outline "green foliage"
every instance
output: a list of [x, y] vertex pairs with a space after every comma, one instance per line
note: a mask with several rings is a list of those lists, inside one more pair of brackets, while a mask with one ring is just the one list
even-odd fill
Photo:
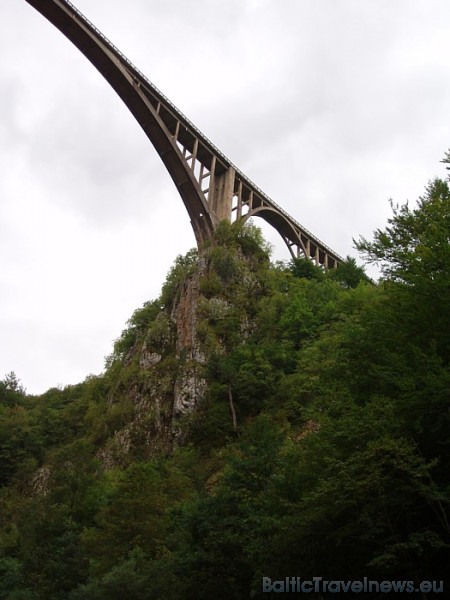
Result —
[[4, 376], [3, 380], [0, 381], [0, 404], [7, 406], [11, 406], [23, 403], [26, 394], [26, 390], [21, 384], [15, 373], [13, 371]]
[[309, 259], [304, 257], [299, 257], [291, 260], [290, 266], [290, 270], [295, 277], [299, 278], [312, 279], [316, 279], [321, 280], [323, 277], [323, 271], [317, 266]]
[[211, 251], [211, 259], [214, 270], [220, 279], [222, 283], [226, 285], [239, 277], [240, 271], [240, 267], [238, 257], [231, 247], [224, 246], [214, 246]]
[[355, 258], [347, 256], [345, 261], [340, 264], [337, 269], [334, 269], [329, 272], [329, 276], [340, 283], [343, 287], [350, 288], [356, 288], [360, 282], [368, 282], [370, 281], [363, 267], [357, 265]]
[[345, 261], [339, 264], [338, 268], [326, 272], [320, 267], [315, 265], [312, 260], [305, 257], [299, 257], [291, 260], [289, 266], [290, 272], [297, 278], [302, 278], [310, 280], [316, 279], [320, 281], [327, 277], [336, 281], [346, 288], [355, 288], [361, 282], [368, 282], [369, 280], [363, 267], [357, 265], [355, 258], [347, 256]]
[[212, 271], [202, 277], [200, 281], [200, 291], [206, 298], [210, 298], [218, 295], [222, 292], [223, 287], [221, 279], [217, 273]]
[[450, 227], [450, 189], [447, 181], [435, 179], [427, 186], [425, 195], [419, 199], [417, 208], [410, 209], [408, 203], [398, 207], [391, 202], [393, 216], [388, 220], [389, 226], [384, 230], [378, 229], [374, 235], [374, 241], [370, 242], [363, 238], [356, 242], [357, 249], [362, 252], [368, 262], [380, 263], [384, 276], [391, 280], [420, 287], [431, 285], [440, 291], [448, 291], [448, 273], [450, 261], [449, 231]]
[[[377, 285], [367, 279], [363, 269], [350, 257], [336, 270], [325, 272], [304, 259], [272, 266], [259, 230], [250, 225], [221, 223], [212, 244], [203, 250], [200, 266], [195, 252], [176, 259], [159, 300], [147, 303], [130, 318], [103, 375], [31, 399], [12, 373], [0, 383], [0, 600], [98, 600], [120, 598], [186, 600], [262, 597], [261, 576], [283, 579], [296, 573], [305, 578], [321, 575], [326, 579], [441, 580], [447, 575], [450, 553], [450, 418], [449, 183], [434, 180], [415, 209], [394, 207], [387, 229], [376, 231], [372, 243], [362, 239], [357, 245], [369, 262], [381, 261], [384, 279]], [[198, 364], [185, 348], [177, 348], [172, 312], [192, 276], [195, 283]], [[195, 412], [175, 422], [172, 416], [174, 384], [182, 369], [192, 362], [207, 381], [206, 393]], [[176, 427], [177, 448], [158, 447], [154, 439]]]
[[258, 563], [261, 551], [277, 523], [271, 514], [270, 485], [278, 467], [278, 457], [283, 438], [282, 431], [271, 421], [261, 416], [251, 425], [229, 458], [227, 467], [211, 494], [198, 499], [184, 510], [180, 525], [189, 532], [188, 544], [190, 552], [183, 557], [183, 597], [204, 600], [211, 598], [225, 599], [230, 598], [242, 599], [250, 597], [254, 565]]
[[[21, 562], [16, 558], [7, 557], [3, 558], [0, 558], [0, 600], [7, 600], [12, 598], [31, 598], [31, 592], [24, 590], [23, 586], [24, 582]], [[14, 597], [10, 595], [11, 590], [15, 590]]]
[[198, 257], [198, 252], [196, 249], [192, 249], [184, 256], [178, 255], [163, 285], [160, 300], [160, 305], [166, 308], [171, 308], [178, 298], [181, 292], [181, 285], [189, 274], [192, 273], [197, 263]]
[[256, 260], [262, 262], [266, 261], [269, 259], [271, 252], [271, 247], [263, 238], [261, 230], [252, 223], [247, 221], [244, 225], [241, 221], [237, 221], [233, 226], [237, 232], [236, 238], [243, 255], [254, 261]]
[[[411, 210], [407, 204], [400, 207], [393, 205], [393, 216], [389, 220], [389, 228], [375, 231], [373, 243], [361, 238], [356, 247], [365, 255], [368, 262], [380, 262], [384, 276], [390, 281], [400, 285], [392, 290], [397, 302], [402, 303], [405, 319], [414, 319], [416, 334], [423, 345], [434, 345], [438, 353], [447, 364], [450, 360], [450, 341], [448, 333], [450, 326], [450, 191], [448, 181], [435, 179], [427, 186], [425, 195], [420, 198], [416, 208]], [[412, 329], [413, 323], [408, 325]]]
[[230, 248], [235, 248], [239, 247], [243, 254], [252, 258], [252, 260], [256, 259], [267, 260], [271, 251], [270, 247], [264, 239], [260, 229], [250, 222], [237, 221], [232, 223], [223, 219], [219, 224], [216, 230], [214, 242], [220, 246]]
[[113, 354], [107, 360], [106, 366], [110, 367], [114, 361], [123, 359], [127, 354], [135, 345], [138, 340], [148, 328], [150, 324], [158, 315], [161, 311], [161, 307], [159, 301], [153, 301], [149, 302], [145, 302], [143, 306], [135, 311], [127, 323], [127, 328], [124, 329], [119, 339], [115, 341]]
[[188, 424], [189, 438], [190, 442], [201, 452], [202, 456], [208, 456], [211, 451], [216, 448], [220, 448], [227, 445], [230, 440], [235, 438], [228, 403], [228, 393], [226, 385], [216, 383], [209, 386], [209, 396], [203, 403], [199, 410], [190, 419]]

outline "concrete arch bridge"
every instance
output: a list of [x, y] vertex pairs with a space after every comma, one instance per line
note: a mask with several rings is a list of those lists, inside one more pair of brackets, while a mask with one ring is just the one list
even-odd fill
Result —
[[68, 0], [26, 0], [56, 27], [88, 58], [121, 98], [136, 119], [155, 148], [169, 173], [186, 207], [199, 247], [212, 236], [217, 224], [222, 220], [247, 219], [254, 216], [261, 217], [278, 231], [288, 247], [292, 257], [306, 256], [325, 268], [336, 268], [343, 260], [340, 256], [299, 223], [272, 200], [241, 171], [151, 82]]

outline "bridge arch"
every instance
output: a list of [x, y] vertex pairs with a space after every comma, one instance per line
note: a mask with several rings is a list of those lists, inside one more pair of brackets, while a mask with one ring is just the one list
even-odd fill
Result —
[[[212, 236], [217, 225], [223, 219], [231, 220], [235, 209], [237, 219], [259, 216], [263, 218], [279, 232], [293, 256], [302, 254], [326, 267], [336, 267], [343, 259], [289, 215], [250, 180], [180, 111], [68, 0], [26, 0], [56, 27], [81, 51], [103, 76], [121, 98], [136, 119], [155, 148], [169, 173], [181, 197], [189, 215], [196, 239], [199, 247]], [[233, 198], [237, 199], [237, 204], [233, 208]]]
[[[298, 236], [297, 232], [291, 223], [281, 215], [272, 207], [265, 207], [263, 206], [249, 211], [241, 218], [245, 221], [253, 217], [260, 217], [276, 229], [286, 244], [292, 257], [298, 256], [300, 252], [306, 255], [306, 249], [302, 241]], [[293, 250], [294, 243], [290, 240], [297, 240], [297, 254]]]
[[292, 258], [297, 258], [302, 255], [314, 261], [316, 265], [322, 265], [328, 268], [337, 268], [338, 263], [331, 255], [326, 255], [319, 245], [313, 242], [294, 226], [291, 221], [278, 211], [272, 207], [263, 206], [253, 210], [249, 210], [242, 218], [246, 220], [252, 217], [259, 217], [263, 219], [278, 231], [278, 232], [287, 246]]

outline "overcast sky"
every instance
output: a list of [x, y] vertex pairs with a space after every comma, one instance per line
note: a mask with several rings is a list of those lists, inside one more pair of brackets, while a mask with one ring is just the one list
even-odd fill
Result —
[[[261, 189], [340, 255], [354, 254], [351, 237], [370, 236], [376, 227], [383, 227], [390, 212], [388, 199], [416, 201], [430, 178], [447, 173], [440, 161], [450, 145], [450, 4], [449, 0], [114, 0], [74, 0], [77, 7]], [[120, 99], [79, 51], [24, 0], [0, 0], [0, 378], [13, 369], [31, 394], [77, 382], [103, 370], [104, 360], [134, 310], [157, 295], [174, 258], [196, 245], [186, 210], [156, 152]], [[289, 257], [280, 237], [264, 225], [263, 231], [274, 246], [274, 258]]]

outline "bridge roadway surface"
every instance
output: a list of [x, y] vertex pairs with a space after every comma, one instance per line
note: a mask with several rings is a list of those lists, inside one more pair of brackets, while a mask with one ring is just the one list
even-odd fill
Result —
[[254, 216], [261, 217], [277, 230], [287, 245], [292, 256], [304, 256], [327, 268], [335, 268], [344, 260], [340, 256], [299, 223], [272, 200], [241, 171], [150, 81], [68, 0], [26, 0], [55, 26], [80, 50], [105, 78], [130, 110], [155, 148], [168, 171], [187, 209], [199, 247], [212, 236], [217, 225], [222, 220], [247, 219]]

